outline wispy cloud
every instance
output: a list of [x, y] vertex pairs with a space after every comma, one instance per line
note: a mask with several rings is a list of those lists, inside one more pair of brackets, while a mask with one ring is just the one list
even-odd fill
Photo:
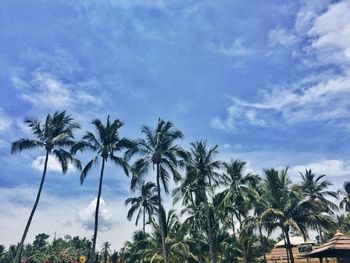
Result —
[[10, 128], [12, 122], [10, 118], [7, 116], [5, 114], [1, 108], [0, 109], [0, 133], [6, 131]]
[[252, 54], [253, 50], [247, 46], [247, 45], [242, 38], [238, 38], [233, 41], [234, 42], [228, 43], [221, 42], [217, 44], [211, 43], [209, 46], [211, 51], [218, 54], [229, 57], [244, 57]]
[[271, 46], [274, 47], [278, 45], [287, 46], [285, 47], [291, 46], [296, 43], [297, 39], [297, 37], [293, 34], [284, 28], [278, 28], [270, 31], [269, 36], [269, 41]]
[[324, 160], [316, 161], [305, 164], [292, 166], [289, 170], [290, 174], [296, 175], [300, 173], [298, 172], [304, 173], [306, 168], [307, 169], [311, 169], [315, 174], [325, 174], [329, 176], [349, 176], [350, 174], [350, 164], [342, 160], [333, 159], [331, 160]]
[[22, 98], [30, 102], [35, 106], [47, 109], [72, 109], [75, 105], [87, 104], [98, 105], [101, 103], [101, 99], [76, 88], [73, 84], [65, 83], [49, 73], [38, 72], [33, 75], [33, 78], [27, 80], [27, 81], [16, 75], [12, 77], [14, 86], [18, 88], [21, 93]]
[[[255, 126], [273, 125], [279, 123], [295, 124], [296, 123], [313, 121], [336, 124], [338, 126], [350, 128], [350, 36], [350, 17], [346, 15], [350, 10], [350, 2], [341, 2], [332, 5], [323, 13], [317, 17], [310, 18], [311, 24], [309, 29], [304, 36], [298, 36], [308, 40], [304, 47], [305, 52], [311, 52], [317, 55], [319, 67], [331, 64], [332, 66], [341, 70], [334, 70], [332, 73], [326, 72], [323, 78], [315, 79], [310, 83], [310, 76], [304, 77], [306, 81], [300, 80], [293, 84], [280, 87], [262, 89], [254, 102], [232, 98], [233, 104], [226, 109], [226, 116], [217, 116], [213, 118], [211, 122], [213, 127], [221, 129], [235, 129], [241, 125], [248, 124]], [[288, 31], [281, 29], [270, 32], [270, 40], [274, 44], [278, 43], [287, 47], [293, 44], [296, 40], [294, 35], [289, 35]], [[319, 70], [317, 74], [323, 74]]]
[[340, 66], [344, 66], [346, 70], [350, 70], [350, 16], [348, 15], [350, 11], [350, 1], [342, 1], [329, 7], [327, 11], [319, 17], [315, 19], [315, 21], [308, 33], [313, 38], [312, 47], [314, 49], [322, 63], [334, 63]]

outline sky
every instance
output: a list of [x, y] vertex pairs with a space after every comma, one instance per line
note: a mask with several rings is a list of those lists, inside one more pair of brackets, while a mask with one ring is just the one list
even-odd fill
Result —
[[[310, 168], [317, 174], [325, 174], [338, 190], [350, 177], [350, 0], [337, 1], [319, 0], [279, 0], [213, 1], [119, 0], [25, 1], [3, 0], [0, 11], [0, 224], [0, 244], [9, 245], [19, 241], [39, 184], [44, 155], [42, 151], [26, 152], [10, 155], [11, 142], [23, 137], [31, 137], [30, 131], [23, 123], [24, 118], [34, 116], [43, 120], [48, 113], [65, 110], [83, 127], [75, 136], [80, 139], [82, 132], [92, 129], [91, 120], [95, 118], [106, 120], [108, 114], [125, 122], [119, 133], [124, 137], [141, 138], [141, 125], [155, 126], [159, 117], [173, 122], [186, 135], [180, 144], [186, 149], [193, 140], [206, 139], [209, 145], [219, 145], [218, 158], [223, 160], [240, 159], [248, 162], [247, 171], [262, 174], [264, 168], [289, 166], [289, 175], [296, 180], [298, 173]], [[97, 194], [98, 168], [94, 169], [82, 187], [79, 181], [79, 172], [71, 168], [66, 176], [61, 174], [56, 160], [51, 157], [43, 194], [27, 238], [28, 243], [40, 232], [62, 237], [66, 234], [91, 237], [95, 198]], [[113, 248], [119, 248], [137, 227], [126, 219], [125, 199], [130, 196], [129, 181], [122, 171], [108, 164], [103, 189], [101, 219], [98, 246], [104, 241], [109, 241]], [[91, 152], [79, 156], [85, 164], [92, 156]], [[173, 207], [170, 197], [164, 197], [167, 208]]]

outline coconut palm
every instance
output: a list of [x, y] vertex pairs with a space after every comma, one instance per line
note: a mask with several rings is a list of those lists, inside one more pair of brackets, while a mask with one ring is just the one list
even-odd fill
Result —
[[145, 232], [146, 218], [147, 213], [149, 221], [150, 221], [155, 211], [157, 211], [158, 198], [157, 194], [156, 185], [151, 182], [144, 183], [144, 181], [139, 188], [139, 192], [140, 192], [139, 196], [128, 198], [125, 202], [125, 206], [131, 204], [131, 207], [127, 215], [128, 220], [131, 220], [135, 213], [137, 213], [135, 224], [137, 227], [140, 216], [142, 215], [142, 220], [143, 232]]
[[249, 173], [243, 174], [246, 167], [246, 162], [238, 160], [232, 160], [228, 163], [226, 162], [222, 163], [225, 170], [222, 176], [222, 184], [225, 188], [219, 195], [222, 200], [224, 208], [233, 213], [239, 222], [240, 228], [242, 225], [243, 217], [247, 215], [251, 204], [250, 199], [257, 199], [257, 193], [253, 187], [250, 187], [256, 183], [256, 176]]
[[124, 158], [116, 155], [117, 152], [130, 151], [135, 145], [132, 141], [126, 138], [120, 138], [119, 133], [119, 129], [124, 125], [121, 121], [117, 119], [112, 122], [111, 123], [109, 115], [105, 126], [99, 119], [92, 120], [92, 124], [95, 126], [96, 134], [88, 131], [83, 137], [82, 140], [74, 144], [72, 148], [72, 152], [91, 150], [97, 154], [86, 165], [83, 169], [80, 178], [82, 185], [87, 175], [91, 171], [92, 167], [101, 159], [102, 163], [100, 172], [99, 185], [96, 204], [94, 232], [90, 261], [92, 263], [94, 258], [98, 227], [98, 217], [100, 201], [102, 190], [104, 171], [107, 160], [111, 160], [114, 164], [123, 168], [125, 174], [128, 175], [128, 165]]
[[[145, 138], [138, 141], [138, 153], [142, 156], [136, 160], [132, 167], [133, 173], [132, 188], [134, 188], [137, 182], [148, 172], [150, 167], [156, 170], [156, 179], [158, 202], [158, 214], [162, 212], [161, 186], [167, 194], [169, 191], [168, 186], [171, 175], [175, 182], [179, 181], [181, 177], [178, 171], [179, 166], [181, 166], [181, 162], [179, 158], [183, 159], [186, 158], [186, 153], [180, 146], [176, 144], [176, 140], [183, 138], [183, 134], [180, 130], [176, 129], [172, 123], [159, 119], [156, 129], [153, 129], [147, 126], [142, 126], [142, 132], [145, 136]], [[164, 263], [168, 263], [168, 259], [165, 242], [166, 237], [165, 230], [165, 222], [161, 222], [163, 217], [160, 214], [158, 217], [161, 234], [163, 257]]]
[[104, 263], [107, 263], [107, 259], [110, 254], [111, 254], [111, 250], [110, 248], [111, 244], [107, 241], [102, 244], [101, 254], [102, 254], [104, 259]]
[[327, 180], [323, 180], [326, 175], [325, 174], [317, 176], [313, 173], [311, 169], [307, 170], [306, 168], [304, 175], [300, 171], [299, 173], [301, 176], [302, 180], [300, 184], [300, 189], [303, 193], [305, 197], [314, 200], [318, 200], [325, 205], [329, 212], [333, 210], [337, 210], [337, 206], [333, 202], [329, 200], [329, 198], [338, 199], [338, 196], [336, 192], [328, 189], [334, 184]]
[[321, 213], [328, 213], [333, 214], [333, 211], [338, 209], [337, 205], [332, 202], [329, 198], [338, 199], [338, 195], [336, 192], [329, 190], [329, 187], [333, 185], [332, 183], [326, 180], [323, 180], [326, 175], [321, 175], [317, 176], [313, 173], [311, 169], [308, 170], [306, 169], [304, 174], [300, 173], [302, 180], [300, 184], [296, 187], [303, 193], [303, 197], [313, 202], [317, 202], [319, 206], [319, 215], [314, 214], [315, 223], [314, 223], [322, 242], [324, 241], [322, 231], [322, 222], [325, 227], [330, 227], [329, 222], [324, 220], [325, 218]]
[[48, 114], [43, 124], [37, 118], [26, 118], [25, 123], [31, 130], [36, 139], [23, 138], [12, 143], [11, 152], [13, 154], [17, 152], [22, 152], [23, 150], [42, 149], [45, 151], [45, 160], [41, 180], [35, 201], [29, 217], [23, 234], [16, 253], [15, 262], [20, 262], [24, 242], [26, 237], [40, 198], [46, 176], [49, 156], [52, 156], [56, 158], [60, 165], [63, 173], [67, 173], [70, 163], [81, 170], [80, 162], [66, 149], [74, 144], [74, 131], [81, 126], [72, 120], [74, 119], [64, 111], [61, 112], [56, 112], [52, 115]]
[[203, 239], [201, 235], [202, 223], [203, 221], [202, 212], [199, 205], [196, 205], [195, 201], [196, 181], [196, 174], [194, 173], [187, 172], [183, 178], [181, 178], [180, 185], [173, 190], [173, 203], [175, 204], [182, 199], [182, 206], [184, 207], [181, 212], [180, 215], [186, 214], [187, 216], [186, 220], [183, 223], [189, 227], [189, 233], [193, 238], [194, 241], [196, 241], [196, 251], [197, 249], [199, 263], [203, 263], [203, 253], [202, 249], [203, 245]]
[[306, 233], [306, 228], [309, 223], [309, 217], [313, 214], [317, 207], [314, 203], [309, 200], [304, 200], [302, 195], [292, 184], [288, 177], [287, 172], [288, 169], [284, 169], [280, 172], [274, 169], [268, 169], [264, 171], [266, 177], [264, 183], [264, 198], [268, 204], [261, 216], [261, 221], [268, 222], [269, 230], [271, 231], [278, 227], [282, 230], [282, 234], [286, 247], [286, 252], [291, 263], [295, 263], [292, 250], [292, 245], [290, 241], [290, 230], [295, 230], [304, 234]]
[[213, 207], [210, 201], [208, 194], [213, 194], [213, 189], [215, 185], [219, 185], [217, 179], [219, 175], [217, 171], [220, 167], [220, 162], [213, 159], [217, 153], [217, 145], [213, 147], [208, 149], [205, 141], [198, 141], [194, 143], [191, 143], [191, 147], [190, 151], [186, 165], [186, 173], [195, 175], [196, 180], [195, 184], [196, 188], [195, 193], [195, 202], [196, 206], [202, 205], [206, 220], [206, 228], [210, 250], [210, 255], [212, 263], [216, 263], [217, 261], [216, 253], [215, 248], [215, 241], [213, 229], [215, 223], [212, 221], [213, 211]]
[[[197, 258], [193, 255], [190, 248], [195, 242], [187, 236], [188, 230], [187, 225], [180, 223], [179, 218], [175, 210], [171, 209], [167, 214], [164, 210], [160, 215], [164, 216], [163, 220], [165, 223], [166, 237], [167, 235], [166, 244], [168, 253], [168, 257], [170, 262], [197, 262]], [[145, 245], [145, 247], [141, 253], [143, 253], [148, 262], [159, 262], [163, 261], [162, 256], [161, 237], [160, 228], [156, 222], [152, 222], [153, 226], [153, 231], [143, 242]]]

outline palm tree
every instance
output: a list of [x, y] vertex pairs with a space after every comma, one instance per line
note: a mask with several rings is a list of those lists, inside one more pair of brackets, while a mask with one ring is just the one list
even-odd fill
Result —
[[145, 232], [146, 218], [146, 214], [147, 212], [149, 221], [151, 220], [152, 216], [157, 209], [158, 199], [158, 197], [156, 191], [156, 186], [155, 184], [151, 182], [147, 182], [147, 183], [142, 182], [142, 184], [140, 187], [140, 195], [136, 197], [130, 198], [129, 198], [125, 201], [125, 205], [131, 204], [131, 207], [127, 215], [128, 220], [131, 220], [137, 210], [138, 210], [135, 224], [137, 227], [139, 219], [142, 213], [142, 218], [143, 232]]
[[213, 212], [213, 208], [211, 202], [210, 204], [208, 193], [213, 193], [213, 187], [218, 184], [217, 177], [218, 179], [219, 174], [215, 171], [220, 168], [220, 162], [213, 159], [217, 153], [217, 145], [207, 150], [206, 141], [198, 141], [194, 143], [191, 143], [191, 147], [187, 163], [186, 164], [186, 170], [188, 174], [194, 174], [196, 179], [195, 186], [196, 186], [195, 195], [195, 202], [196, 206], [200, 206], [202, 204], [206, 219], [206, 224], [209, 247], [210, 247], [210, 254], [212, 263], [216, 263], [217, 261], [216, 253], [215, 248], [215, 241], [213, 229], [214, 225], [212, 220]]
[[109, 158], [114, 164], [123, 168], [125, 174], [128, 175], [128, 165], [124, 158], [115, 155], [116, 152], [132, 150], [135, 145], [131, 140], [124, 138], [120, 138], [119, 134], [119, 130], [124, 124], [118, 119], [111, 122], [109, 116], [108, 116], [106, 125], [103, 125], [99, 119], [92, 120], [92, 124], [96, 127], [96, 135], [92, 132], [87, 131], [82, 140], [74, 144], [72, 148], [72, 152], [75, 153], [78, 151], [90, 150], [96, 153], [96, 156], [86, 164], [82, 171], [80, 178], [82, 184], [94, 165], [101, 159], [102, 163], [100, 174], [99, 184], [95, 214], [95, 222], [93, 240], [90, 261], [92, 263], [94, 258], [98, 227], [98, 215], [101, 196], [105, 164]]
[[341, 209], [345, 209], [346, 212], [350, 212], [350, 182], [345, 182], [344, 185], [344, 189], [345, 191], [340, 190], [338, 193], [343, 195], [343, 196], [339, 205], [339, 206]]
[[[167, 237], [166, 244], [168, 252], [168, 257], [170, 262], [197, 262], [197, 258], [191, 253], [190, 247], [194, 244], [193, 240], [187, 237], [188, 230], [187, 225], [180, 223], [179, 218], [175, 210], [172, 209], [167, 213], [164, 212], [159, 214], [163, 216], [163, 219]], [[160, 227], [154, 222], [152, 222], [153, 226], [153, 231], [143, 242], [145, 245], [142, 252], [147, 260], [147, 262], [162, 262], [162, 255], [161, 238]]]
[[75, 122], [73, 122], [73, 118], [64, 111], [60, 112], [56, 112], [52, 115], [48, 114], [44, 123], [41, 123], [37, 118], [27, 118], [25, 122], [31, 130], [36, 139], [23, 138], [12, 143], [11, 154], [25, 150], [40, 148], [45, 150], [45, 160], [40, 184], [37, 195], [23, 234], [16, 253], [15, 260], [16, 263], [20, 261], [23, 245], [26, 237], [35, 212], [38, 205], [46, 175], [49, 156], [52, 155], [57, 159], [60, 164], [63, 173], [67, 173], [69, 164], [72, 164], [81, 170], [80, 162], [76, 159], [66, 149], [74, 144], [74, 131], [81, 127]]
[[196, 251], [197, 249], [199, 263], [203, 263], [203, 254], [202, 250], [203, 244], [203, 240], [201, 237], [201, 230], [202, 226], [201, 222], [202, 218], [201, 212], [199, 206], [195, 202], [196, 179], [196, 174], [187, 172], [184, 178], [181, 178], [180, 185], [173, 190], [173, 203], [175, 204], [182, 199], [182, 206], [185, 208], [181, 210], [181, 215], [186, 214], [188, 216], [184, 222], [188, 227], [189, 225], [189, 230], [190, 234], [196, 242]]
[[[133, 173], [132, 188], [134, 188], [137, 181], [142, 180], [143, 175], [147, 173], [150, 167], [156, 168], [156, 179], [158, 202], [158, 214], [162, 213], [161, 186], [162, 185], [165, 192], [169, 193], [168, 186], [171, 174], [175, 182], [179, 181], [181, 177], [178, 171], [178, 167], [182, 165], [179, 157], [183, 159], [186, 158], [186, 153], [179, 145], [175, 144], [177, 140], [183, 138], [183, 134], [180, 130], [176, 129], [172, 123], [159, 119], [156, 129], [154, 130], [147, 126], [142, 126], [142, 132], [145, 136], [145, 139], [140, 139], [138, 142], [138, 153], [142, 156], [137, 160], [136, 160], [132, 167]], [[165, 241], [166, 239], [165, 228], [165, 224], [162, 220], [163, 216], [159, 215], [159, 225], [161, 230], [161, 234], [163, 257], [164, 263], [168, 263], [168, 260]]]
[[[313, 202], [317, 202], [319, 205], [319, 213], [329, 213], [333, 214], [333, 211], [338, 209], [337, 205], [332, 202], [329, 198], [339, 199], [337, 193], [328, 189], [328, 188], [334, 184], [328, 181], [322, 179], [327, 175], [321, 175], [317, 176], [313, 173], [311, 169], [307, 170], [306, 168], [305, 174], [300, 173], [302, 180], [298, 187], [301, 192], [303, 193], [304, 197]], [[325, 218], [315, 215], [315, 225], [321, 239], [321, 242], [324, 242], [323, 237], [321, 225], [322, 225], [322, 221], [325, 222], [326, 226], [329, 227], [329, 222], [322, 220]]]
[[291, 263], [295, 263], [292, 250], [292, 245], [290, 241], [290, 230], [293, 229], [304, 234], [305, 236], [307, 224], [309, 224], [308, 220], [317, 209], [317, 205], [309, 200], [304, 200], [302, 195], [292, 184], [288, 177], [287, 172], [288, 168], [281, 170], [280, 172], [274, 169], [264, 170], [266, 177], [264, 183], [264, 198], [268, 204], [261, 216], [261, 220], [267, 223], [270, 231], [278, 227], [282, 230], [282, 234], [286, 247], [287, 255]]
[[110, 246], [112, 245], [107, 241], [102, 244], [101, 254], [103, 254], [104, 262], [105, 263], [107, 263], [107, 259], [111, 252]]
[[[222, 199], [224, 208], [232, 212], [235, 216], [239, 222], [241, 229], [243, 218], [241, 217], [246, 215], [249, 209], [246, 205], [250, 205], [249, 199], [257, 199], [257, 193], [252, 186], [256, 183], [256, 176], [249, 173], [244, 175], [244, 171], [246, 166], [246, 162], [238, 160], [232, 160], [228, 163], [224, 162], [223, 166], [225, 170], [224, 174], [222, 176], [222, 185], [227, 188], [221, 192], [220, 195]], [[234, 224], [233, 226], [233, 233], [234, 231]]]

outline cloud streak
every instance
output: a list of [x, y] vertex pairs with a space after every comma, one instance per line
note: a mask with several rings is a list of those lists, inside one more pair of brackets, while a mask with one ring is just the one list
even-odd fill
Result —
[[[304, 122], [317, 122], [328, 123], [342, 127], [350, 128], [350, 26], [350, 17], [345, 14], [350, 12], [350, 3], [346, 1], [331, 5], [322, 15], [312, 18], [310, 28], [305, 35], [297, 37], [307, 39], [311, 44], [305, 44], [304, 49], [312, 53], [317, 55], [319, 67], [329, 65], [342, 70], [334, 70], [333, 73], [326, 72], [326, 75], [315, 82], [302, 84], [302, 81], [293, 85], [285, 85], [281, 87], [260, 90], [258, 98], [254, 101], [247, 101], [236, 98], [232, 98], [233, 104], [226, 109], [226, 116], [217, 116], [211, 119], [212, 127], [227, 130], [234, 130], [238, 127], [246, 125], [257, 126], [273, 126], [279, 123], [285, 123], [291, 125]], [[292, 46], [296, 41], [295, 36], [284, 29], [277, 29], [270, 32], [270, 40], [273, 45], [280, 44], [287, 47]], [[304, 52], [304, 56], [309, 56]], [[310, 78], [307, 75], [305, 79]]]

